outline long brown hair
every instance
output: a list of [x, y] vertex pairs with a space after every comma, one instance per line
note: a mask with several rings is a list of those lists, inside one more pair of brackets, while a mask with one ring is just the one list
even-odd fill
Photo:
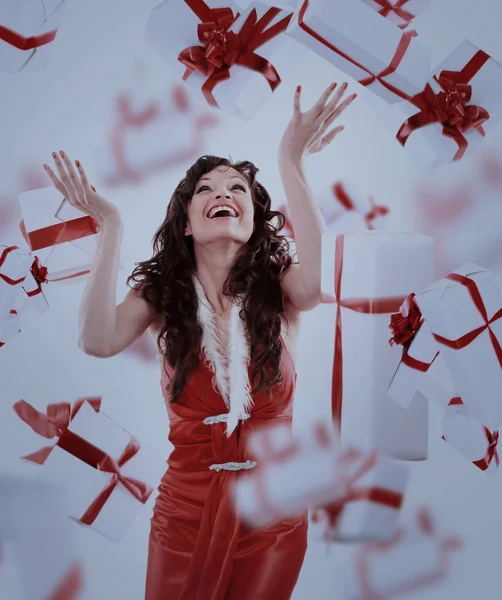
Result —
[[254, 393], [269, 390], [283, 379], [279, 368], [282, 352], [280, 340], [283, 301], [279, 277], [290, 267], [292, 261], [288, 240], [279, 233], [286, 223], [283, 213], [271, 210], [271, 200], [267, 191], [256, 179], [257, 167], [249, 161], [234, 162], [224, 158], [207, 155], [198, 159], [188, 170], [176, 188], [167, 207], [165, 219], [153, 237], [153, 255], [151, 259], [138, 263], [126, 283], [133, 281], [141, 291], [143, 297], [163, 319], [163, 326], [158, 338], [158, 343], [168, 363], [175, 371], [168, 390], [171, 403], [179, 399], [191, 371], [198, 363], [201, 348], [202, 330], [197, 318], [198, 301], [193, 279], [196, 269], [193, 238], [185, 235], [188, 207], [199, 179], [217, 167], [233, 168], [245, 177], [249, 184], [254, 206], [254, 231], [238, 256], [224, 284], [223, 293], [233, 301], [239, 296], [243, 297], [241, 316], [245, 321], [250, 344], [251, 382]]

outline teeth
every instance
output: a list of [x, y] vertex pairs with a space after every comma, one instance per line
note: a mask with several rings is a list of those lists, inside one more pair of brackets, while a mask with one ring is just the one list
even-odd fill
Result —
[[218, 205], [214, 207], [213, 207], [209, 213], [208, 216], [209, 218], [213, 218], [216, 214], [218, 212], [221, 210], [224, 210], [229, 211], [232, 217], [237, 217], [237, 214], [235, 210], [231, 207], [227, 205]]

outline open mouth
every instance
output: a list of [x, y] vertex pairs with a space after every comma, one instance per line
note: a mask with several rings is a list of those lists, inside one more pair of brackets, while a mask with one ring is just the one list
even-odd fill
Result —
[[209, 219], [230, 218], [235, 218], [239, 216], [237, 212], [232, 206], [222, 204], [215, 206], [209, 211], [207, 215]]

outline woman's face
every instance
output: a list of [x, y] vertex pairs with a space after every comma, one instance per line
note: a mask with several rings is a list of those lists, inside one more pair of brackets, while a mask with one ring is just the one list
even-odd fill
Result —
[[254, 208], [249, 184], [244, 176], [234, 169], [225, 166], [221, 166], [202, 176], [195, 186], [194, 193], [188, 207], [188, 220], [184, 235], [192, 235], [195, 241], [200, 244], [226, 240], [244, 244], [248, 241], [252, 234], [254, 226]]

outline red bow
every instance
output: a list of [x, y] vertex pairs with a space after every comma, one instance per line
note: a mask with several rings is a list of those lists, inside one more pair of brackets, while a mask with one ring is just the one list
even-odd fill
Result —
[[415, 294], [411, 293], [404, 301], [398, 313], [392, 314], [389, 327], [393, 334], [389, 341], [390, 345], [397, 344], [406, 345], [413, 340], [423, 321], [422, 315], [420, 310], [414, 299]]
[[458, 160], [463, 156], [469, 144], [463, 134], [475, 128], [482, 136], [486, 135], [482, 126], [490, 117], [489, 113], [482, 107], [469, 104], [472, 94], [472, 88], [468, 83], [472, 78], [490, 58], [485, 52], [479, 50], [461, 71], [442, 71], [438, 77], [433, 77], [442, 89], [436, 94], [428, 83], [422, 92], [411, 98], [410, 102], [419, 108], [420, 112], [409, 118], [401, 127], [396, 136], [399, 142], [404, 146], [411, 134], [417, 129], [436, 122], [443, 126], [442, 134], [453, 139], [458, 144], [458, 150], [453, 160]]
[[497, 467], [499, 466], [500, 460], [497, 448], [498, 443], [499, 439], [499, 433], [496, 429], [493, 433], [485, 426], [483, 426], [484, 431], [486, 438], [488, 442], [488, 447], [484, 457], [477, 461], [472, 461], [476, 466], [482, 470], [486, 470], [490, 465], [493, 459]]
[[34, 260], [31, 267], [31, 272], [35, 280], [39, 286], [43, 283], [47, 283], [48, 279], [47, 280], [48, 271], [47, 267], [41, 265], [39, 258], [35, 256]]
[[201, 21], [197, 28], [198, 38], [202, 45], [188, 47], [179, 54], [178, 58], [187, 68], [183, 76], [184, 81], [196, 70], [208, 78], [202, 86], [202, 91], [208, 103], [214, 107], [218, 106], [212, 94], [214, 87], [220, 82], [230, 78], [230, 68], [237, 64], [262, 74], [274, 91], [281, 81], [275, 67], [265, 59], [254, 53], [258, 48], [275, 37], [286, 29], [292, 17], [292, 13], [270, 27], [268, 26], [282, 10], [274, 7], [270, 8], [259, 20], [256, 9], [252, 9], [238, 33], [228, 31], [240, 14], [234, 15], [230, 8], [210, 9], [203, 0], [185, 0], [185, 2]]
[[403, 7], [409, 0], [398, 0], [393, 4], [388, 0], [373, 0], [381, 7], [378, 13], [384, 17], [388, 17], [389, 13], [394, 13], [404, 21], [404, 23], [398, 26], [402, 29], [406, 28], [412, 21], [414, 19], [415, 15], [405, 10]]

